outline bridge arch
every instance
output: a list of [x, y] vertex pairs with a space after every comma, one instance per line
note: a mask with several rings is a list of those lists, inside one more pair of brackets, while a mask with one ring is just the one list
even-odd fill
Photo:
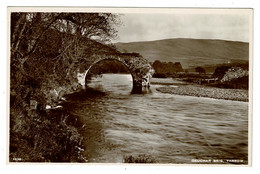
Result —
[[154, 72], [153, 68], [151, 66], [147, 60], [140, 56], [136, 56], [138, 55], [136, 54], [122, 53], [124, 54], [116, 55], [108, 55], [110, 56], [105, 55], [101, 56], [102, 55], [96, 56], [95, 61], [93, 61], [84, 73], [78, 74], [78, 78], [80, 75], [81, 80], [81, 84], [84, 88], [85, 87], [87, 86], [86, 82], [87, 83], [86, 79], [87, 75], [93, 66], [104, 60], [115, 60], [121, 63], [127, 68], [131, 75], [133, 80], [133, 88], [132, 92], [135, 93], [141, 93], [143, 88], [149, 88], [150, 86], [150, 80]]
[[[87, 78], [88, 74], [92, 68], [93, 67], [103, 61], [109, 60], [113, 60], [119, 62], [125, 67], [126, 67], [127, 71], [128, 70], [132, 77], [133, 80], [134, 78], [134, 77], [131, 71], [127, 66], [127, 64], [124, 64], [126, 63], [122, 61], [117, 59], [109, 58], [106, 58], [96, 61], [91, 65], [89, 67], [85, 72], [85, 87], [87, 84]], [[134, 80], [133, 81], [134, 83]]]

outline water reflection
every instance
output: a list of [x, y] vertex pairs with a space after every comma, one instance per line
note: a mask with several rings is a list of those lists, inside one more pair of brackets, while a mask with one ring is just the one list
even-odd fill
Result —
[[93, 80], [89, 85], [87, 91], [75, 94], [71, 97], [66, 107], [69, 112], [77, 117], [81, 122], [85, 124], [81, 129], [81, 133], [85, 135], [84, 143], [87, 149], [85, 154], [90, 162], [122, 162], [124, 156], [130, 155], [147, 154], [153, 156], [158, 163], [191, 163], [192, 159], [240, 159], [247, 163], [248, 132], [247, 130], [248, 120], [247, 116], [248, 106], [246, 102], [241, 102], [221, 100], [164, 94], [160, 93], [154, 89], [160, 85], [153, 85], [148, 93], [140, 94], [131, 94], [132, 86], [131, 75], [125, 75], [105, 74], [102, 78]]

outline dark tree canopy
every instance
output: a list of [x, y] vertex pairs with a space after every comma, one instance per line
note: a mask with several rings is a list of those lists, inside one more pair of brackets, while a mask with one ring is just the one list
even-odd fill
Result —
[[205, 69], [199, 66], [195, 68], [195, 71], [199, 73], [200, 74], [205, 74], [206, 73]]
[[[109, 43], [112, 38], [116, 37], [116, 26], [120, 23], [117, 17], [117, 15], [109, 13], [11, 13], [11, 64], [12, 68], [23, 68], [28, 59], [30, 60], [27, 67], [31, 66], [31, 61], [39, 64], [48, 66], [49, 71], [53, 69], [52, 73], [56, 73], [56, 70], [63, 68], [56, 67], [61, 65], [68, 70], [68, 75], [70, 74], [74, 64], [77, 62], [82, 63], [83, 59], [83, 55], [87, 56], [92, 54], [96, 51], [94, 47], [98, 46], [98, 42], [105, 43]], [[99, 41], [97, 42], [91, 42], [91, 40]], [[102, 51], [102, 47], [97, 49]]]
[[[48, 37], [48, 33], [64, 33], [68, 34], [73, 35], [75, 40], [83, 37], [99, 41], [99, 42], [106, 43], [110, 41], [110, 39], [116, 37], [116, 31], [115, 26], [119, 25], [120, 23], [117, 17], [117, 15], [109, 13], [11, 13], [11, 55], [13, 59], [18, 59], [22, 62], [27, 60], [29, 56], [42, 46], [40, 43], [41, 40], [52, 39]], [[54, 40], [52, 46], [55, 46], [56, 40]], [[62, 40], [61, 37], [57, 37], [57, 40]]]
[[182, 72], [184, 71], [181, 64], [179, 63], [181, 62], [174, 62], [176, 63], [170, 62], [162, 62], [158, 60], [156, 60], [152, 65], [154, 69], [156, 74], [158, 75], [159, 74], [166, 74], [164, 75], [168, 74], [171, 75], [169, 74], [174, 74], [178, 72]]
[[226, 73], [231, 67], [232, 66], [228, 66], [222, 65], [224, 66], [220, 66], [216, 68], [214, 72], [213, 77], [220, 79], [224, 78], [223, 77]]

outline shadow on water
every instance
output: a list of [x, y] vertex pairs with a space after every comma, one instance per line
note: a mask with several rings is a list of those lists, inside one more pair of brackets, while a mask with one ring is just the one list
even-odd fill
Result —
[[132, 94], [151, 94], [152, 92], [151, 88], [147, 87], [133, 87], [131, 93]]
[[[72, 117], [76, 118], [79, 131], [84, 137], [83, 142], [85, 149], [84, 155], [88, 160], [88, 162], [107, 162], [108, 160], [111, 162], [123, 162], [123, 156], [117, 152], [117, 144], [111, 142], [106, 139], [106, 131], [107, 127], [105, 122], [110, 121], [108, 112], [111, 108], [110, 102], [114, 103], [115, 98], [120, 101], [124, 102], [125, 99], [132, 96], [133, 97], [141, 96], [147, 94], [151, 94], [153, 90], [146, 88], [141, 88], [141, 90], [135, 91], [134, 89], [130, 90], [126, 89], [124, 95], [115, 95], [108, 90], [104, 89], [102, 85], [100, 87], [99, 85], [94, 87], [88, 87], [75, 93], [66, 96], [66, 102], [63, 103], [64, 110], [68, 111]], [[116, 93], [120, 93], [120, 85], [118, 85], [119, 89]], [[114, 106], [120, 106], [120, 103], [116, 104], [115, 102]], [[118, 111], [118, 108], [114, 110]], [[124, 84], [122, 87], [125, 88]], [[114, 111], [110, 112], [113, 114]]]
[[85, 148], [84, 155], [88, 162], [97, 162], [96, 158], [100, 157], [102, 152], [104, 148], [104, 141], [105, 143], [104, 134], [104, 128], [102, 122], [99, 120], [102, 120], [102, 110], [105, 108], [102, 103], [98, 103], [99, 99], [106, 98], [107, 96], [106, 92], [101, 91], [97, 89], [89, 88], [85, 89], [77, 92], [66, 96], [66, 102], [63, 103], [63, 107], [72, 117], [76, 119], [77, 123], [76, 125], [78, 130], [83, 137], [82, 141]]
[[72, 94], [70, 94], [64, 97], [69, 101], [72, 101], [77, 102], [75, 101], [85, 100], [86, 98], [101, 97], [106, 95], [106, 92], [101, 91], [97, 89], [94, 89], [89, 87], [85, 89], [83, 89], [81, 90]]
[[[86, 89], [83, 89], [79, 91], [72, 94], [70, 94], [64, 97], [70, 102], [77, 102], [82, 100], [86, 100], [88, 98], [93, 98], [104, 97], [109, 95], [109, 92], [105, 92], [99, 89], [95, 89], [91, 87], [87, 87]], [[134, 95], [138, 95], [138, 94], [142, 95], [147, 94], [152, 94], [152, 92], [151, 88], [143, 87], [141, 88], [135, 89], [137, 88], [132, 88], [131, 93], [130, 91], [129, 95], [133, 94]]]

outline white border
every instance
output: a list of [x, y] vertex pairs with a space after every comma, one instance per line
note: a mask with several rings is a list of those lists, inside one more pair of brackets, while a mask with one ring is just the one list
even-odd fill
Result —
[[103, 1], [78, 1], [74, 0], [66, 2], [63, 0], [61, 4], [59, 0], [46, 0], [43, 2], [38, 2], [31, 0], [25, 0], [21, 1], [17, 0], [12, 1], [7, 1], [1, 2], [1, 14], [0, 18], [1, 26], [1, 55], [2, 59], [1, 66], [1, 80], [6, 82], [6, 36], [7, 31], [6, 28], [6, 14], [7, 6], [86, 6], [96, 7], [100, 6], [105, 7], [177, 7], [220, 7], [247, 8], [249, 7], [254, 8], [254, 40], [253, 67], [254, 73], [253, 75], [254, 79], [253, 88], [254, 92], [253, 113], [254, 113], [253, 120], [253, 159], [252, 163], [253, 167], [206, 167], [196, 166], [198, 167], [190, 166], [186, 167], [158, 166], [154, 165], [149, 167], [141, 165], [95, 165], [25, 165], [6, 165], [6, 129], [8, 125], [6, 125], [6, 87], [5, 83], [1, 85], [1, 110], [3, 114], [0, 118], [1, 130], [0, 163], [1, 161], [0, 167], [1, 173], [18, 173], [44, 173], [49, 172], [54, 173], [58, 172], [68, 173], [79, 172], [90, 173], [94, 172], [116, 173], [145, 173], [198, 173], [255, 173], [259, 166], [257, 163], [259, 162], [259, 146], [260, 148], [259, 139], [259, 128], [258, 124], [260, 123], [258, 115], [260, 112], [260, 108], [257, 108], [257, 100], [259, 96], [259, 92], [256, 91], [260, 85], [256, 78], [260, 76], [259, 70], [259, 53], [257, 49], [259, 46], [257, 38], [259, 39], [258, 33], [255, 31], [260, 31], [257, 19], [259, 20], [259, 15], [258, 11], [260, 6], [257, 6], [257, 1], [249, 0], [245, 1], [219, 0], [221, 1], [199, 0], [183, 0], [171, 2], [162, 0], [158, 1], [152, 0], [134, 0], [130, 2], [122, 2], [119, 0]]

